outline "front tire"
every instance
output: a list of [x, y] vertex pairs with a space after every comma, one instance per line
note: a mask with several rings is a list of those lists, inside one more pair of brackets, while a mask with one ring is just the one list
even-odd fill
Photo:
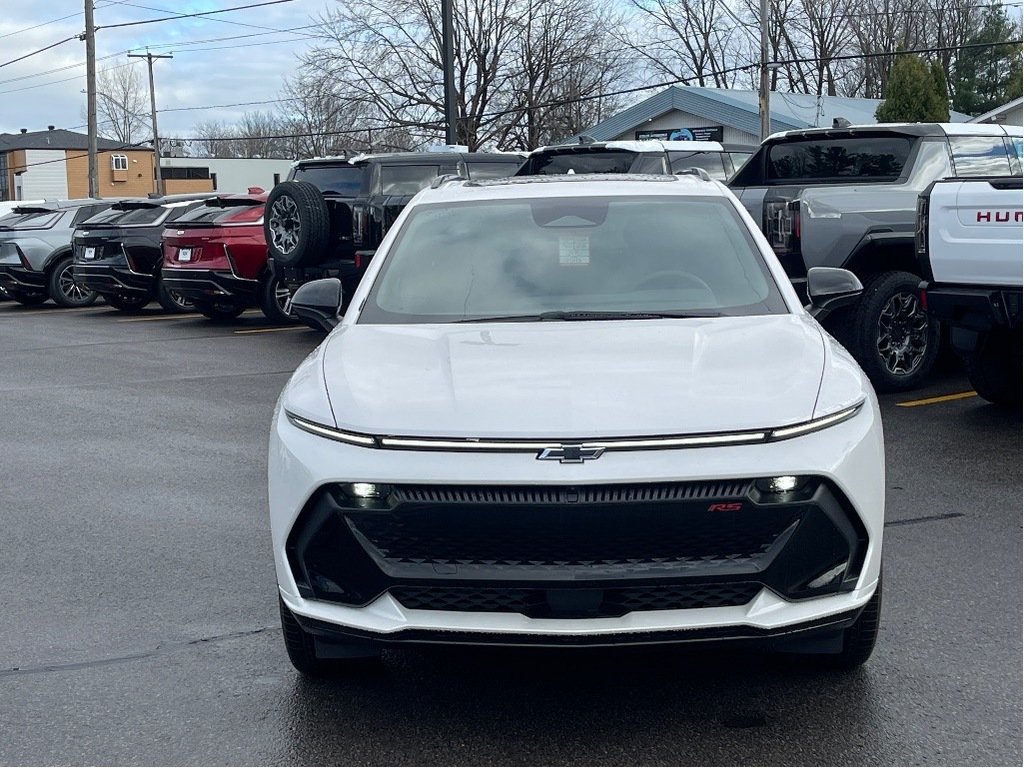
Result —
[[[316, 653], [316, 643], [314, 637], [303, 629], [279, 596], [279, 608], [284, 642], [289, 659], [295, 669], [306, 677], [319, 678], [339, 674], [360, 661], [377, 658], [379, 653], [367, 651], [366, 647], [353, 645], [350, 658], [319, 658]], [[344, 651], [347, 647], [338, 645], [339, 650]]]
[[871, 656], [876, 643], [881, 614], [882, 596], [882, 580], [880, 575], [874, 594], [853, 624], [843, 632], [843, 648], [840, 653], [822, 657], [822, 661], [831, 669], [842, 671], [854, 670], [864, 664]]
[[994, 332], [985, 339], [980, 349], [964, 357], [967, 376], [972, 386], [981, 398], [1002, 407], [1022, 409], [1022, 359], [1021, 340], [1019, 335], [1015, 338], [1010, 334]]
[[73, 259], [68, 256], [59, 260], [54, 266], [50, 272], [48, 280], [48, 290], [49, 296], [58, 306], [70, 308], [91, 306], [97, 299], [99, 294], [86, 288], [74, 280], [73, 273]]
[[877, 390], [881, 392], [894, 392], [910, 390], [922, 386], [934, 366], [938, 353], [940, 334], [940, 323], [928, 315], [920, 304], [919, 295], [920, 278], [908, 272], [895, 271], [879, 274], [867, 284], [854, 317], [854, 330], [855, 342], [851, 350]]

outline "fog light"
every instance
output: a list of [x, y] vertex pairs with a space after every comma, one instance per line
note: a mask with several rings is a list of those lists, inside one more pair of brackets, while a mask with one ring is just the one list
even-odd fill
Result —
[[808, 589], [818, 589], [829, 585], [842, 575], [847, 570], [847, 560], [827, 570], [806, 584]]
[[382, 499], [388, 496], [390, 492], [390, 486], [370, 483], [358, 483], [352, 483], [347, 487], [352, 496], [363, 499]]
[[794, 490], [798, 484], [798, 478], [794, 476], [777, 476], [769, 479], [767, 483], [767, 490], [772, 493], [784, 493]]

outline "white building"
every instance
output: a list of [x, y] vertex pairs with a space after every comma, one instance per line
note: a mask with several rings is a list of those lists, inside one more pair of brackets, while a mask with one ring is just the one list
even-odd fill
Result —
[[251, 187], [260, 187], [268, 191], [277, 183], [285, 179], [291, 167], [293, 161], [276, 159], [162, 157], [161, 162], [161, 171], [164, 179], [191, 180], [210, 179], [213, 191], [224, 193], [244, 193]]

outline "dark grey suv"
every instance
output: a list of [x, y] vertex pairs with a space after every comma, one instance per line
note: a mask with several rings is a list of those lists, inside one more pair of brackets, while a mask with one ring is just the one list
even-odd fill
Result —
[[91, 305], [98, 295], [74, 280], [72, 273], [72, 236], [76, 225], [113, 205], [118, 200], [80, 199], [32, 204], [17, 207], [9, 214], [0, 218], [0, 285], [11, 298], [25, 305], [41, 304], [49, 298], [61, 307], [78, 307]]

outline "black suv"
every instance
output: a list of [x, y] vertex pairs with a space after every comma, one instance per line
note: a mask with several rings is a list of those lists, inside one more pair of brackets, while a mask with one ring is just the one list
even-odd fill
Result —
[[201, 205], [211, 194], [176, 195], [121, 202], [83, 222], [76, 228], [73, 240], [74, 261], [73, 270], [74, 280], [88, 289], [102, 295], [110, 305], [121, 311], [140, 310], [155, 298], [167, 312], [184, 312], [192, 309], [191, 303], [182, 296], [164, 286], [161, 275], [162, 259], [161, 235], [165, 227], [184, 213]]
[[732, 177], [755, 150], [754, 146], [706, 141], [621, 140], [602, 142], [582, 141], [578, 143], [541, 147], [531, 152], [516, 176], [575, 174], [671, 174], [697, 168], [703, 169], [713, 179], [723, 182]]
[[485, 180], [513, 175], [523, 162], [523, 156], [513, 153], [420, 152], [366, 155], [312, 159], [296, 162], [286, 180], [272, 190], [266, 204], [264, 224], [269, 257], [275, 274], [292, 292], [301, 284], [322, 277], [339, 277], [343, 283], [345, 296], [350, 296], [361, 278], [374, 251], [403, 208], [415, 194], [441, 176], [451, 175], [473, 180]]

